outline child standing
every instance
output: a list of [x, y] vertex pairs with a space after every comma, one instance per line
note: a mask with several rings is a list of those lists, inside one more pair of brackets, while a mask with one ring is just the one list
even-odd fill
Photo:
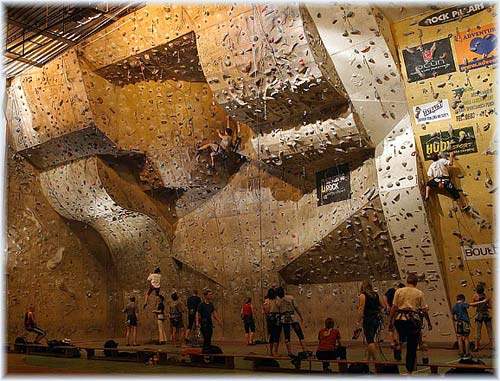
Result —
[[470, 357], [470, 342], [469, 338], [470, 330], [470, 319], [468, 313], [468, 308], [471, 306], [477, 305], [485, 302], [486, 300], [481, 301], [472, 303], [466, 303], [464, 294], [458, 294], [457, 297], [457, 303], [452, 307], [453, 320], [455, 321], [457, 338], [461, 357]]
[[242, 319], [244, 323], [245, 334], [247, 345], [256, 345], [253, 339], [255, 331], [255, 324], [253, 316], [253, 308], [250, 297], [247, 297], [242, 307], [241, 314]]
[[160, 291], [161, 271], [159, 267], [155, 269], [153, 273], [148, 276], [147, 280], [149, 283], [149, 287], [145, 297], [143, 308], [144, 310], [147, 306], [147, 303], [150, 295], [154, 290], [156, 294], [156, 296], [160, 296]]
[[133, 346], [137, 346], [136, 340], [137, 332], [137, 324], [138, 320], [137, 315], [137, 306], [135, 302], [137, 300], [133, 296], [129, 298], [129, 303], [123, 308], [122, 312], [126, 313], [127, 317], [126, 324], [126, 330], [127, 346], [130, 346], [130, 334], [132, 333], [133, 342]]

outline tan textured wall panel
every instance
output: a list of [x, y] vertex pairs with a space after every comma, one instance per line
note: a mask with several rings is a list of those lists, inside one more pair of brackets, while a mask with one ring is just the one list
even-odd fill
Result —
[[48, 332], [49, 337], [69, 337], [75, 340], [99, 338], [116, 333], [117, 324], [114, 318], [118, 307], [116, 303], [118, 286], [115, 279], [116, 275], [107, 246], [96, 231], [82, 224], [75, 224], [64, 219], [53, 209], [44, 196], [40, 187], [39, 173], [24, 161], [14, 159], [8, 161], [7, 226], [6, 292], [7, 320], [6, 340], [12, 342], [24, 333], [24, 315], [30, 303], [35, 305], [38, 324]]

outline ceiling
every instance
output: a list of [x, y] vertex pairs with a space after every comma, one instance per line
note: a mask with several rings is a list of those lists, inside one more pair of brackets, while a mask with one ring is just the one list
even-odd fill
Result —
[[120, 4], [94, 3], [88, 2], [74, 5], [66, 4], [61, 5], [44, 3], [38, 3], [41, 5], [23, 5], [12, 3], [4, 3], [4, 34], [5, 38], [4, 63], [4, 75], [8, 78], [15, 76], [33, 66], [40, 67], [58, 56], [67, 49], [79, 43], [79, 42], [111, 24], [120, 18], [143, 6], [143, 3], [124, 3]]

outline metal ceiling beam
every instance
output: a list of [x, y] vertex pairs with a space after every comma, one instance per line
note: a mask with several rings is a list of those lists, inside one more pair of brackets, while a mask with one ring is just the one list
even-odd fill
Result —
[[[37, 36], [43, 33], [48, 32], [55, 27], [68, 21], [72, 20], [85, 12], [86, 12], [90, 9], [88, 8], [82, 8], [77, 12], [69, 16], [57, 21], [43, 29], [31, 36], [26, 39], [24, 39], [18, 43], [13, 46], [8, 47], [8, 50], [11, 51], [22, 45], [26, 42], [26, 40], [30, 41], [31, 39], [32, 38]], [[74, 44], [73, 40], [70, 42]]]
[[9, 52], [5, 52], [4, 55], [5, 57], [21, 62], [38, 67], [42, 67], [44, 65], [39, 63], [25, 58], [16, 54]]
[[33, 26], [28, 25], [22, 22], [8, 18], [7, 23], [15, 26], [20, 27], [24, 29], [28, 32], [36, 32], [34, 35], [29, 37], [30, 38], [36, 35], [43, 35], [72, 45], [76, 44], [75, 42], [69, 39], [60, 36], [55, 33], [52, 32], [47, 30], [43, 30]]

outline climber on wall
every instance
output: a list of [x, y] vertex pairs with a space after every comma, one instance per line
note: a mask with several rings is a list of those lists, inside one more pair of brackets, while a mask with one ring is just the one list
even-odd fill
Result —
[[197, 154], [207, 149], [211, 149], [210, 155], [211, 163], [208, 168], [215, 168], [215, 157], [220, 155], [222, 156], [227, 155], [227, 152], [231, 150], [233, 143], [233, 131], [230, 127], [230, 119], [228, 115], [226, 118], [226, 128], [222, 133], [218, 131], [218, 134], [221, 140], [219, 143], [214, 143], [216, 142], [206, 144], [196, 149]]
[[147, 308], [147, 303], [150, 295], [154, 290], [156, 294], [156, 296], [160, 296], [160, 291], [161, 271], [159, 267], [155, 269], [153, 273], [148, 276], [147, 280], [149, 283], [149, 287], [144, 300], [143, 309]]
[[445, 188], [461, 209], [464, 212], [466, 208], [460, 198], [460, 194], [451, 181], [448, 169], [447, 167], [453, 166], [455, 154], [451, 151], [450, 156], [450, 160], [443, 158], [439, 158], [438, 153], [433, 153], [429, 156], [433, 161], [428, 170], [427, 175], [431, 178], [426, 185], [425, 192], [425, 200], [426, 202], [429, 198], [430, 189], [437, 187], [441, 189]]

